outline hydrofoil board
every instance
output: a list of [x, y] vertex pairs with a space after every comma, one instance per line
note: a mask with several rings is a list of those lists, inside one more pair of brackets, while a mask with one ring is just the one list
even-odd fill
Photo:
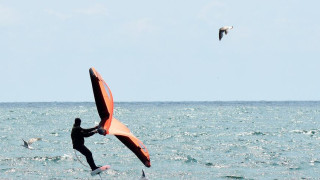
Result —
[[109, 165], [105, 165], [97, 169], [96, 169], [90, 173], [92, 174], [90, 175], [94, 176], [104, 171], [109, 169], [110, 168], [112, 167]]

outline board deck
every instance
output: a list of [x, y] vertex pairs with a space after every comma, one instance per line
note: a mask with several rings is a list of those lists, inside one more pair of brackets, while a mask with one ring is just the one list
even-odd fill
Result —
[[104, 171], [109, 169], [111, 166], [109, 165], [105, 165], [91, 172], [91, 175], [94, 176]]

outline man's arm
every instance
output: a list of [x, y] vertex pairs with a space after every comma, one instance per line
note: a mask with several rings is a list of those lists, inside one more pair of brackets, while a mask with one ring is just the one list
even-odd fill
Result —
[[89, 132], [85, 132], [81, 133], [83, 134], [83, 137], [89, 137], [95, 134], [96, 133], [98, 132], [96, 131], [93, 131]]
[[89, 133], [94, 130], [98, 128], [98, 126], [95, 126], [95, 127], [87, 129], [82, 129], [84, 133]]

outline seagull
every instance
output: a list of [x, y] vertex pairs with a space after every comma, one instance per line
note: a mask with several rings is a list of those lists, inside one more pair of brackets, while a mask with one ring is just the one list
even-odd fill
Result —
[[33, 142], [35, 142], [39, 140], [41, 140], [41, 138], [33, 138], [29, 139], [28, 141], [26, 141], [22, 139], [24, 143], [24, 145], [21, 145], [24, 147], [30, 149], [34, 149], [34, 148], [30, 146]]
[[145, 175], [144, 171], [142, 169], [142, 175], [140, 179], [141, 180], [148, 180]]
[[233, 29], [233, 26], [223, 26], [225, 27], [221, 27], [219, 30], [219, 38], [220, 42], [223, 36], [223, 32], [224, 33], [227, 35], [229, 29]]

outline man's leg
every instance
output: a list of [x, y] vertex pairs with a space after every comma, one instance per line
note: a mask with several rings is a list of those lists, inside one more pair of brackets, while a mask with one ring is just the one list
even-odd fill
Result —
[[81, 153], [86, 157], [87, 161], [90, 166], [92, 170], [92, 171], [98, 168], [95, 164], [93, 159], [91, 151], [85, 146], [82, 146], [76, 149], [77, 150]]

